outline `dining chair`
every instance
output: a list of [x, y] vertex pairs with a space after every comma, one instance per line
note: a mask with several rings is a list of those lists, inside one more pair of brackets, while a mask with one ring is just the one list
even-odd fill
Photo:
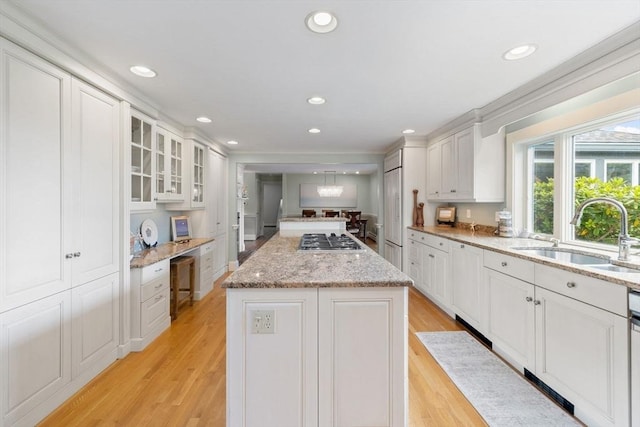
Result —
[[302, 214], [303, 217], [316, 217], [316, 212], [315, 210], [311, 210], [303, 209]]

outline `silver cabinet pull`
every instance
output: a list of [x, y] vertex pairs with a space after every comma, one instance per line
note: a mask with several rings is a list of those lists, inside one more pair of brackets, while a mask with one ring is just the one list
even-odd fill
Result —
[[69, 259], [73, 258], [73, 254], [71, 253], [67, 253], [66, 255], [65, 253], [65, 258], [68, 259]]
[[153, 271], [156, 273], [159, 272], [163, 270], [163, 268], [159, 268]]
[[432, 254], [429, 254], [430, 259], [431, 258], [435, 258], [436, 257]]
[[541, 303], [541, 301], [539, 300], [534, 300], [534, 305], [540, 305]]
[[75, 252], [74, 254], [73, 252], [73, 257], [76, 258], [81, 256], [81, 252]]
[[466, 245], [462, 244], [461, 243], [460, 248], [464, 249], [462, 248], [465, 248], [465, 246]]
[[576, 287], [576, 283], [574, 282], [567, 282], [566, 286], [569, 288], [574, 288]]
[[157, 290], [161, 289], [163, 286], [162, 282], [161, 284], [156, 285], [155, 288]]
[[443, 246], [443, 242], [440, 242], [439, 245], [442, 246]]
[[524, 299], [528, 302], [532, 302], [533, 300], [533, 298], [529, 296], [528, 296]]
[[454, 189], [453, 189], [449, 192], [454, 193], [457, 191]]
[[164, 297], [163, 295], [158, 295], [155, 299], [154, 301], [157, 302], [161, 301]]
[[507, 262], [503, 261], [502, 263], [501, 261], [501, 266], [504, 267], [508, 266], [507, 265]]

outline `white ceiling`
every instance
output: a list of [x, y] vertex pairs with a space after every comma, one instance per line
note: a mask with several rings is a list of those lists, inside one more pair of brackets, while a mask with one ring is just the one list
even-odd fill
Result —
[[[640, 0], [399, 0], [377, 1], [225, 0], [0, 0], [11, 2], [67, 44], [82, 51], [116, 81], [136, 88], [167, 116], [222, 143], [232, 139], [240, 144], [226, 147], [232, 152], [309, 153], [381, 153], [399, 139], [404, 128], [414, 128], [417, 135], [426, 135], [471, 109], [479, 108], [522, 85], [640, 19]], [[340, 25], [333, 33], [321, 35], [308, 32], [303, 19], [313, 10], [329, 10], [336, 14]], [[506, 62], [500, 57], [506, 50], [523, 43], [536, 43], [540, 49], [532, 56], [519, 62]], [[158, 72], [156, 79], [142, 79], [127, 71], [134, 64], [145, 64]], [[305, 100], [314, 94], [327, 98], [325, 106], [310, 106]], [[203, 125], [193, 119], [203, 114], [212, 118], [214, 123]], [[321, 129], [322, 133], [313, 136], [306, 131], [313, 126]]]

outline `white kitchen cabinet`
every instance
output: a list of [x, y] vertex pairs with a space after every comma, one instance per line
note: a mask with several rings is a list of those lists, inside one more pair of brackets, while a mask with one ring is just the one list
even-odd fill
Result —
[[71, 262], [65, 259], [65, 254], [72, 244], [72, 187], [73, 161], [71, 151], [71, 79], [69, 75], [43, 60], [0, 38], [0, 99], [2, 115], [0, 119], [0, 205], [0, 238], [0, 312], [67, 289], [71, 286]]
[[[186, 194], [183, 201], [179, 203], [169, 203], [165, 206], [167, 210], [184, 210], [205, 209], [205, 191], [207, 191], [205, 183], [205, 146], [191, 138], [186, 138], [183, 144], [185, 168], [185, 174], [183, 184]], [[203, 236], [199, 233], [198, 236]]]
[[484, 298], [482, 277], [483, 255], [483, 250], [476, 247], [456, 242], [451, 243], [451, 268], [452, 310], [460, 317], [479, 332], [483, 333], [484, 327], [484, 313], [483, 304]]
[[119, 271], [120, 257], [120, 190], [119, 186], [120, 120], [120, 105], [118, 101], [98, 90], [76, 79], [72, 79], [72, 168], [74, 172], [72, 181], [73, 193], [72, 226], [69, 230], [72, 235], [71, 245], [67, 247], [66, 254], [72, 254], [72, 286], [78, 286]]
[[403, 287], [391, 288], [340, 288], [318, 290], [318, 396], [319, 426], [406, 426], [408, 422], [405, 382], [407, 363], [407, 289]]
[[55, 397], [71, 382], [71, 292], [66, 290], [0, 314], [0, 386], [2, 421], [0, 425], [13, 425], [19, 422], [23, 425], [34, 425], [64, 400], [63, 398], [43, 408], [42, 404]]
[[500, 202], [504, 200], [504, 142], [491, 139], [483, 140], [480, 133], [479, 125], [477, 124], [447, 137], [429, 146], [427, 156], [428, 175], [427, 182], [427, 196], [428, 200], [447, 201], [488, 202]]
[[485, 305], [487, 322], [486, 336], [493, 344], [493, 350], [504, 358], [521, 372], [526, 367], [531, 370], [535, 370], [535, 307], [534, 303], [535, 295], [535, 288], [533, 284], [485, 267], [485, 279], [487, 301]]
[[[89, 315], [72, 296], [80, 295], [97, 283], [107, 282], [112, 289], [118, 287], [117, 280], [120, 262], [120, 181], [119, 177], [120, 141], [120, 105], [118, 101], [5, 40], [0, 38], [0, 109], [5, 112], [0, 118], [0, 160], [2, 173], [0, 179], [0, 303], [3, 328], [0, 385], [2, 392], [3, 425], [13, 424], [17, 420], [26, 425], [33, 425], [114, 359], [118, 338], [103, 342], [105, 325], [95, 319], [105, 313], [99, 309]], [[120, 301], [116, 292], [101, 300], [104, 307], [116, 308]], [[72, 333], [71, 308], [79, 308], [74, 313], [74, 322], [82, 322], [82, 332], [76, 336]], [[72, 347], [82, 349], [72, 375]], [[117, 329], [112, 321], [108, 326], [115, 334]]]
[[183, 152], [183, 140], [177, 135], [159, 126], [156, 131], [155, 144], [155, 155], [156, 159], [155, 166], [155, 189], [157, 202], [169, 202], [184, 201], [185, 197], [185, 190], [183, 184], [183, 179], [185, 164]]
[[169, 327], [171, 322], [170, 311], [170, 261], [168, 259], [140, 268], [131, 268], [131, 298], [130, 302], [131, 312], [131, 350], [136, 351], [141, 351], [161, 333]]
[[[406, 376], [407, 320], [407, 288], [258, 289], [227, 289], [227, 348], [228, 372], [227, 379], [227, 425], [260, 426], [324, 426], [365, 425], [405, 426], [407, 421], [405, 380]], [[253, 315], [262, 310], [274, 310], [275, 334], [252, 334]], [[354, 339], [353, 331], [358, 331], [358, 338]]]
[[414, 279], [414, 285], [424, 294], [446, 312], [451, 313], [451, 297], [450, 278], [451, 274], [449, 253], [450, 247], [449, 240], [413, 230], [408, 230], [409, 275]]
[[71, 325], [72, 343], [72, 375], [74, 379], [79, 378], [82, 383], [86, 383], [92, 378], [116, 360], [116, 353], [119, 340], [119, 275], [116, 273], [82, 285], [73, 289], [71, 293], [72, 319]]
[[[624, 286], [616, 285], [592, 278], [536, 264], [535, 268], [536, 280], [536, 352], [535, 375], [575, 405], [575, 415], [588, 425], [609, 426], [628, 426], [630, 406], [629, 395], [629, 323], [626, 317], [626, 290]], [[587, 294], [587, 302], [574, 298]]]
[[214, 275], [214, 260], [217, 250], [218, 242], [214, 240], [200, 247], [199, 254], [199, 286], [196, 287], [194, 297], [197, 301], [201, 299], [213, 289]]
[[130, 127], [131, 173], [130, 171], [131, 180], [130, 211], [147, 210], [151, 210], [155, 209], [156, 203], [156, 178], [155, 169], [156, 163], [154, 141], [155, 143], [156, 125], [156, 121], [139, 112], [132, 111], [130, 119]]

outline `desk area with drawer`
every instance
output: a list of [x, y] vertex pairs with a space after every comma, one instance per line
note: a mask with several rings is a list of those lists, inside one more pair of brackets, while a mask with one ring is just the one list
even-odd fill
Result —
[[170, 307], [170, 265], [171, 259], [185, 255], [195, 256], [196, 260], [196, 294], [200, 296], [205, 295], [198, 292], [202, 278], [209, 277], [213, 267], [211, 257], [207, 257], [212, 238], [201, 238], [182, 243], [166, 243], [141, 251], [139, 255], [133, 258], [130, 264], [131, 280], [131, 351], [142, 351], [145, 347], [171, 325]]

